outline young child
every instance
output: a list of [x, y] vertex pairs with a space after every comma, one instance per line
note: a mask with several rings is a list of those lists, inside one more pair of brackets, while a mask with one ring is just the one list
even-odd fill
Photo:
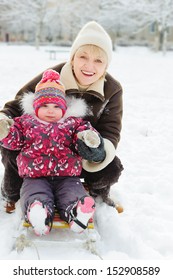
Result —
[[[13, 124], [9, 123], [9, 132], [3, 134], [1, 129], [1, 146], [11, 150], [20, 150], [17, 160], [18, 171], [23, 180], [20, 196], [21, 208], [26, 220], [31, 223], [35, 233], [38, 235], [45, 235], [50, 232], [54, 214], [54, 209], [56, 206], [61, 218], [69, 223], [71, 230], [78, 232], [82, 232], [87, 226], [89, 219], [93, 216], [95, 209], [95, 204], [93, 198], [88, 195], [81, 182], [79, 177], [82, 169], [82, 157], [86, 160], [92, 161], [98, 164], [105, 158], [104, 142], [101, 136], [91, 125], [89, 121], [84, 121], [81, 117], [77, 116], [78, 108], [85, 115], [87, 111], [84, 101], [77, 99], [68, 99], [69, 104], [67, 107], [67, 99], [65, 96], [65, 89], [63, 85], [60, 81], [59, 73], [50, 69], [43, 73], [42, 79], [36, 86], [35, 93], [25, 94], [21, 102], [25, 113], [20, 117], [15, 118]], [[1, 127], [2, 129], [2, 122], [6, 122], [6, 120], [1, 120]]]

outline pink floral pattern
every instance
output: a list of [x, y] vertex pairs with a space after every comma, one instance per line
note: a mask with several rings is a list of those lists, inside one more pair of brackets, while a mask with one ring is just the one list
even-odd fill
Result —
[[42, 123], [33, 116], [26, 114], [14, 119], [15, 123], [10, 129], [9, 135], [0, 142], [5, 148], [13, 150], [20, 150], [17, 160], [18, 169], [20, 177], [30, 177], [34, 178], [44, 176], [79, 176], [82, 169], [82, 160], [80, 156], [77, 152], [77, 132], [89, 129], [95, 130], [90, 123], [79, 118], [71, 117], [67, 118], [64, 122], [52, 123]]

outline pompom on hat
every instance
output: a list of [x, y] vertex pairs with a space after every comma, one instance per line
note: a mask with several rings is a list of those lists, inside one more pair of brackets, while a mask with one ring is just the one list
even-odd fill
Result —
[[85, 25], [83, 27], [79, 32], [77, 36], [72, 45], [70, 55], [70, 60], [72, 60], [74, 55], [79, 48], [80, 47], [86, 45], [93, 45], [97, 46], [105, 51], [106, 54], [108, 59], [108, 64], [109, 64], [112, 58], [112, 41], [109, 35], [108, 34], [101, 25], [94, 21], [90, 21]]
[[36, 116], [38, 116], [38, 109], [45, 104], [54, 103], [52, 104], [57, 104], [62, 110], [63, 116], [65, 113], [67, 108], [65, 96], [65, 88], [63, 84], [61, 83], [60, 78], [60, 74], [54, 70], [50, 69], [49, 69], [44, 72], [41, 80], [36, 86], [35, 91], [35, 95], [33, 103], [33, 105], [35, 112]]

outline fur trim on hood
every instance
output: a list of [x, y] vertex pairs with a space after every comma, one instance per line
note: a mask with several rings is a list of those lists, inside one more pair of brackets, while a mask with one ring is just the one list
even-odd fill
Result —
[[[62, 121], [70, 116], [77, 117], [84, 117], [88, 115], [92, 115], [92, 113], [90, 109], [84, 100], [79, 98], [71, 97], [66, 97], [67, 105], [67, 109], [65, 114], [62, 119]], [[23, 113], [26, 114], [35, 115], [35, 112], [33, 106], [33, 102], [35, 95], [35, 93], [31, 92], [27, 93], [26, 92], [20, 102]]]

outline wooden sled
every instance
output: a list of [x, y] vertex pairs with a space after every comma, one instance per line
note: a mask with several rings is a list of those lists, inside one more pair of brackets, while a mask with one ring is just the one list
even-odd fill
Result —
[[[88, 250], [93, 254], [98, 255], [96, 248], [96, 241], [100, 239], [100, 235], [98, 234], [96, 229], [94, 227], [94, 223], [93, 218], [90, 219], [87, 227], [83, 234], [80, 234], [69, 231], [70, 227], [69, 224], [61, 219], [56, 209], [55, 211], [55, 215], [53, 221], [51, 235], [40, 236], [36, 236], [33, 232], [32, 230], [32, 226], [29, 222], [25, 221], [23, 221], [22, 228], [27, 230], [24, 232], [17, 238], [15, 247], [18, 252], [19, 252], [23, 251], [25, 247], [32, 246], [33, 244], [37, 252], [38, 258], [39, 259], [40, 259], [38, 251], [38, 248], [51, 245], [54, 244], [53, 246], [59, 246], [63, 246], [63, 244], [69, 244], [69, 246], [74, 246], [74, 244], [78, 243], [78, 246], [83, 246], [80, 248], [84, 248]], [[56, 233], [59, 229], [59, 233], [57, 235]], [[25, 244], [30, 244], [26, 246]]]

